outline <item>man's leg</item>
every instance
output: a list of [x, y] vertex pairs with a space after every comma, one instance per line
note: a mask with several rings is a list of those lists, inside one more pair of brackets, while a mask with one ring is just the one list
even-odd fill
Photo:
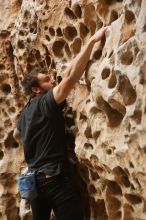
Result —
[[81, 204], [79, 200], [78, 200], [71, 199], [67, 200], [63, 202], [59, 206], [54, 208], [54, 212], [56, 216], [57, 220], [81, 220], [85, 219], [83, 217], [83, 212]]
[[50, 209], [48, 202], [46, 201], [47, 200], [38, 196], [37, 198], [31, 201], [30, 206], [31, 204], [32, 214], [33, 220], [49, 220], [51, 211], [51, 207]]
[[53, 201], [52, 205], [53, 207], [54, 212], [56, 216], [57, 220], [82, 220], [84, 219], [83, 214], [83, 208], [81, 204], [81, 200], [79, 191], [73, 181], [71, 177], [67, 175], [62, 175], [58, 180], [56, 183], [56, 186], [54, 191], [54, 195], [52, 195]]

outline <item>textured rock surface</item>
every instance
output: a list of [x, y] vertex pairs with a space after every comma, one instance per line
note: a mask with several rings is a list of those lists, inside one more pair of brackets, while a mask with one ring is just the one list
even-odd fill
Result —
[[145, 164], [146, 158], [146, 95], [146, 13], [146, 0], [95, 0], [70, 1], [18, 0], [4, 1], [0, 0], [0, 78], [1, 82], [0, 89], [0, 115], [0, 211], [0, 220], [31, 219], [29, 205], [19, 198], [15, 177], [25, 166], [22, 149], [13, 139], [12, 134], [18, 114], [27, 100], [24, 94], [20, 83], [23, 76], [36, 65], [55, 69], [62, 78], [65, 68], [76, 55], [94, 32], [104, 24], [111, 24], [105, 40], [96, 44], [84, 75], [69, 96], [68, 103], [75, 119], [75, 126], [71, 119], [67, 121], [71, 131], [75, 135], [76, 151], [81, 164], [81, 172], [88, 189], [91, 212], [89, 220], [127, 220], [146, 219], [146, 194], [145, 190], [146, 184], [146, 168]]

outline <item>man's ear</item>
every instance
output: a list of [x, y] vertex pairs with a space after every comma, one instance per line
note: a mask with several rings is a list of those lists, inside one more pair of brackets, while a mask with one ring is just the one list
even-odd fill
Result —
[[34, 92], [36, 94], [40, 94], [41, 93], [41, 89], [38, 87], [32, 87], [32, 92]]

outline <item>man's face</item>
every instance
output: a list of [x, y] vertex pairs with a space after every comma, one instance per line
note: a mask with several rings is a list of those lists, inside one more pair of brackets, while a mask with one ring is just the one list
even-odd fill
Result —
[[53, 76], [49, 74], [45, 73], [47, 74], [39, 73], [37, 77], [38, 78], [38, 82], [40, 86], [40, 94], [46, 93], [48, 91], [52, 88], [54, 88], [56, 86], [56, 82]]

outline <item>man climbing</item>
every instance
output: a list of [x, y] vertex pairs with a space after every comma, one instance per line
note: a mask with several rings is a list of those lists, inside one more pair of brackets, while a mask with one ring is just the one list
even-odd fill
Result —
[[53, 74], [45, 69], [36, 68], [24, 77], [22, 84], [26, 93], [32, 97], [33, 97], [23, 109], [18, 120], [17, 128], [15, 128], [13, 136], [18, 142], [21, 137], [24, 148], [24, 156], [29, 169], [33, 169], [37, 170], [36, 181], [38, 193], [38, 197], [30, 201], [31, 205], [33, 220], [49, 220], [52, 208], [57, 219], [58, 220], [81, 220], [84, 218], [80, 199], [79, 191], [73, 181], [67, 156], [67, 152], [65, 138], [65, 125], [61, 105], [69, 94], [75, 84], [81, 77], [89, 60], [94, 44], [99, 41], [104, 37], [107, 27], [102, 27], [89, 39], [87, 44], [82, 49], [78, 55], [72, 60], [69, 67], [65, 71], [63, 80], [57, 85], [53, 77]]

